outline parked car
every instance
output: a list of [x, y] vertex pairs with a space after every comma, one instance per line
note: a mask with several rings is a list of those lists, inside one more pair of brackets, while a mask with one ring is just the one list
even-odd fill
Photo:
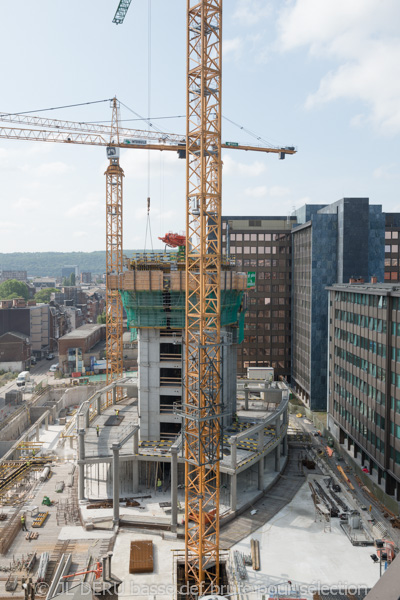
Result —
[[58, 363], [56, 364], [51, 365], [50, 369], [48, 370], [51, 372], [55, 372], [59, 369], [59, 365]]
[[55, 357], [54, 353], [48, 353], [46, 356], [46, 360], [53, 360]]
[[31, 356], [30, 363], [31, 361], [31, 365], [36, 365], [37, 361], [36, 362], [36, 358], [37, 357]]

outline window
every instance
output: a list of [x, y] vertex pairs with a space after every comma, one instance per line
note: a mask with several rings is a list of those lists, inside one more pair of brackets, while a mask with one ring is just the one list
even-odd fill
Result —
[[230, 239], [231, 241], [235, 241], [236, 239], [236, 235], [233, 233], [230, 234]]
[[398, 253], [398, 245], [392, 245], [391, 248], [392, 253]]
[[264, 234], [258, 234], [258, 241], [260, 241], [264, 242]]
[[236, 241], [241, 241], [239, 242], [243, 241], [243, 235], [241, 233], [237, 233], [236, 236]]
[[250, 247], [248, 246], [244, 246], [243, 250], [244, 252], [244, 254], [250, 254]]
[[244, 234], [244, 241], [250, 241], [250, 234]]
[[390, 253], [391, 251], [391, 246], [389, 245], [385, 245], [385, 253]]
[[398, 239], [398, 233], [399, 232], [395, 231], [390, 232], [392, 233], [392, 239]]
[[392, 236], [392, 235], [390, 231], [385, 231], [385, 239], [386, 239], [390, 240]]
[[253, 233], [251, 235], [251, 241], [257, 241], [257, 234]]

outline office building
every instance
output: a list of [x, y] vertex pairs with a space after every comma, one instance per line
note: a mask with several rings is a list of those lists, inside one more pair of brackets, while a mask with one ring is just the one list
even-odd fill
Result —
[[296, 222], [296, 217], [271, 216], [222, 216], [222, 250], [233, 262], [235, 271], [255, 273], [255, 287], [248, 290], [247, 307], [245, 322], [244, 341], [238, 346], [237, 363], [237, 371], [239, 375], [245, 375], [248, 367], [272, 366], [276, 376], [290, 377], [291, 347], [291, 287], [292, 265], [291, 230]]
[[337, 284], [329, 287], [329, 332], [328, 427], [333, 435], [370, 473], [373, 480], [388, 494], [400, 501], [400, 287], [395, 284], [370, 283], [360, 284]]
[[385, 213], [385, 259], [384, 278], [386, 282], [393, 281], [400, 281], [400, 263], [399, 246], [400, 224], [400, 213]]
[[330, 205], [306, 205], [296, 212], [298, 224], [292, 231], [292, 253], [293, 265], [292, 298], [292, 384], [306, 405], [313, 410], [325, 411], [327, 398], [327, 362], [328, 296], [326, 287], [335, 283], [347, 283], [352, 278], [360, 277], [367, 281], [372, 275], [382, 282], [384, 277], [384, 248], [385, 216], [380, 205], [370, 206], [368, 198], [344, 198]]

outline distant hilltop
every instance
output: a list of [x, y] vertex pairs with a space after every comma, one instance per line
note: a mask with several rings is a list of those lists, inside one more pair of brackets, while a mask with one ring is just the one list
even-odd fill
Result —
[[[60, 277], [62, 269], [65, 265], [77, 265], [80, 272], [90, 272], [96, 274], [101, 274], [106, 272], [106, 255], [105, 251], [95, 251], [93, 252], [28, 252], [0, 253], [0, 270], [26, 270], [28, 277], [35, 276], [41, 276]], [[129, 257], [133, 254], [134, 250], [124, 250], [124, 254]]]

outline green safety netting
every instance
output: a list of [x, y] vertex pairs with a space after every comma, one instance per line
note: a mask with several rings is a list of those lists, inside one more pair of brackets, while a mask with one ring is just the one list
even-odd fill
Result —
[[[136, 339], [137, 335], [136, 328], [141, 327], [150, 327], [161, 328], [165, 327], [176, 328], [184, 328], [185, 322], [185, 292], [139, 291], [132, 291], [120, 290], [122, 301], [127, 314], [128, 326], [131, 330], [131, 340]], [[221, 295], [221, 325], [225, 326], [239, 322], [239, 336], [244, 333], [244, 313], [241, 309], [243, 295], [243, 291], [231, 290], [222, 290]]]

